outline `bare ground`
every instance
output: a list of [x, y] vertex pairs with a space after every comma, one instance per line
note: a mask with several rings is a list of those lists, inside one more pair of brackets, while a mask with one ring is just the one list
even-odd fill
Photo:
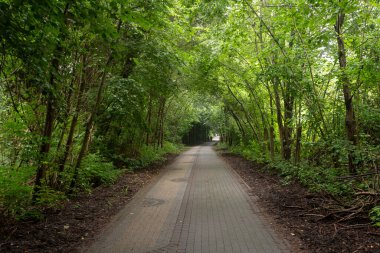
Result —
[[285, 185], [281, 184], [281, 179], [273, 170], [269, 170], [265, 165], [249, 161], [239, 156], [233, 155], [226, 153], [222, 153], [223, 157], [251, 188], [251, 195], [264, 211], [273, 223], [275, 230], [289, 241], [295, 252], [316, 252], [320, 253], [335, 252], [341, 252], [354, 253], [363, 252], [380, 253], [380, 229], [372, 226], [369, 219], [363, 215], [359, 215], [352, 219], [346, 221], [342, 221], [321, 207], [328, 203], [334, 202], [333, 197], [325, 194], [318, 194], [309, 191], [299, 183], [295, 182]]
[[107, 186], [101, 186], [93, 190], [91, 194], [82, 194], [66, 202], [59, 208], [47, 208], [43, 210], [44, 219], [40, 220], [17, 221], [8, 217], [0, 217], [0, 252], [5, 252], [9, 253], [18, 252], [77, 252], [80, 246], [89, 242], [94, 235], [107, 225], [111, 218], [123, 208], [143, 186], [150, 182], [164, 167], [176, 157], [176, 155], [169, 155], [165, 163], [152, 166], [138, 171], [134, 173], [127, 173], [122, 175], [115, 185]]

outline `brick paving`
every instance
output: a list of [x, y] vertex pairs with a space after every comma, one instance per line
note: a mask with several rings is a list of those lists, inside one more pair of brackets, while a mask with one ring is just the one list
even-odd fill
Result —
[[92, 246], [85, 252], [110, 252], [153, 253], [157, 252], [174, 253], [266, 253], [289, 252], [284, 243], [278, 239], [259, 214], [259, 210], [249, 197], [242, 181], [217, 155], [211, 146], [202, 146], [192, 148], [177, 158], [156, 181], [139, 193], [131, 203], [120, 213]]

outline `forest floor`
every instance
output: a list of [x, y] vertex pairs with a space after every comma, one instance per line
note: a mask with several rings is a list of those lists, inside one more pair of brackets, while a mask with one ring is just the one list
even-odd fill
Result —
[[347, 252], [354, 253], [363, 252], [380, 253], [380, 229], [370, 225], [369, 219], [358, 218], [343, 222], [339, 222], [320, 207], [327, 202], [331, 196], [311, 192], [297, 182], [293, 182], [285, 185], [280, 182], [284, 181], [272, 170], [265, 169], [265, 165], [249, 161], [240, 156], [234, 155], [229, 153], [221, 152], [222, 156], [229, 164], [243, 179], [251, 188], [250, 195], [256, 202], [272, 222], [276, 231], [290, 242], [295, 249], [299, 248], [299, 252], [318, 252], [322, 253], [333, 252]]
[[108, 224], [112, 217], [122, 209], [144, 185], [148, 184], [164, 167], [174, 159], [177, 155], [168, 155], [164, 163], [153, 165], [147, 168], [139, 170], [133, 173], [124, 173], [114, 185], [97, 187], [89, 194], [84, 193], [62, 204], [61, 208], [47, 208], [43, 210], [44, 219], [40, 220], [32, 220], [18, 221], [0, 216], [0, 252], [5, 252], [9, 253], [18, 252], [76, 252], [78, 248], [92, 238], [104, 227]]

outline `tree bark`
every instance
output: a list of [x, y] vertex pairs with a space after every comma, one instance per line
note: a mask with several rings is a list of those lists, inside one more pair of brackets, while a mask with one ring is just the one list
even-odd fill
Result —
[[[357, 129], [357, 123], [355, 118], [355, 114], [353, 104], [353, 96], [351, 95], [350, 82], [348, 77], [345, 71], [347, 64], [345, 45], [342, 32], [342, 28], [344, 24], [345, 14], [341, 12], [338, 15], [335, 26], [335, 29], [338, 47], [338, 55], [340, 70], [341, 70], [340, 81], [343, 86], [343, 90], [344, 100], [346, 110], [345, 119], [345, 125], [347, 138], [350, 143], [355, 146], [358, 144]], [[348, 155], [348, 169], [350, 173], [354, 175], [358, 172], [354, 161], [355, 160], [354, 151], [350, 149]]]
[[87, 65], [85, 56], [83, 56], [83, 65], [82, 76], [80, 82], [79, 88], [76, 101], [76, 105], [73, 117], [71, 123], [68, 137], [67, 137], [64, 154], [63, 155], [59, 163], [59, 172], [63, 172], [73, 144], [73, 139], [78, 120], [79, 115], [80, 111], [80, 107], [82, 103], [82, 97], [85, 89], [86, 83], [86, 65]]
[[159, 102], [157, 116], [155, 130], [155, 144], [157, 149], [163, 145], [161, 145], [162, 141], [163, 121], [164, 112], [165, 108], [165, 104], [166, 100], [164, 97], [160, 97]]
[[282, 110], [279, 93], [278, 88], [278, 80], [275, 80], [273, 81], [274, 85], [274, 94], [276, 110], [277, 122], [279, 130], [280, 141], [281, 145], [281, 154], [284, 159], [284, 142], [285, 144], [284, 137], [284, 127], [283, 123]]
[[248, 125], [249, 125], [252, 130], [254, 136], [259, 143], [260, 139], [260, 138], [256, 130], [250, 121], [251, 117], [250, 118], [249, 114], [243, 104], [236, 96], [232, 91], [230, 87], [231, 86], [227, 86], [228, 89], [230, 93], [240, 106], [242, 109], [246, 117]]
[[163, 148], [164, 134], [164, 126], [165, 116], [165, 112], [166, 98], [163, 98], [162, 103], [162, 107], [160, 119], [160, 129], [159, 134], [160, 132], [159, 139], [159, 144], [161, 148]]
[[[51, 146], [51, 142], [54, 126], [55, 116], [56, 110], [55, 106], [56, 100], [54, 93], [54, 89], [56, 89], [56, 81], [59, 70], [59, 64], [60, 66], [59, 57], [63, 50], [62, 46], [58, 43], [53, 55], [51, 62], [50, 82], [50, 86], [49, 90], [45, 90], [47, 102], [46, 107], [45, 121], [42, 135], [42, 139], [39, 152], [39, 164], [37, 168], [36, 177], [35, 183], [32, 196], [32, 202], [35, 202], [42, 185], [42, 182], [49, 167], [47, 161], [49, 154]], [[67, 3], [64, 10], [63, 15], [66, 24], [66, 16], [68, 12], [70, 5], [71, 4]]]
[[152, 110], [152, 97], [153, 96], [149, 95], [149, 99], [147, 115], [147, 126], [148, 130], [147, 128], [146, 139], [146, 145], [147, 147], [150, 143], [150, 136], [151, 126]]
[[[73, 77], [70, 85], [69, 92], [66, 99], [66, 109], [67, 107], [65, 114], [66, 118], [70, 115], [72, 107], [71, 98], [72, 100], [73, 91], [71, 87], [73, 86], [74, 81], [75, 77]], [[57, 145], [56, 152], [58, 155], [60, 152], [61, 148], [64, 138], [67, 128], [69, 122], [68, 119], [65, 119], [62, 127], [60, 136], [59, 141]]]
[[70, 193], [75, 187], [77, 182], [79, 171], [80, 166], [83, 159], [88, 149], [89, 143], [91, 138], [91, 134], [93, 129], [95, 119], [101, 102], [104, 89], [105, 85], [106, 77], [108, 73], [108, 69], [112, 61], [112, 53], [110, 53], [107, 60], [98, 89], [96, 100], [92, 111], [90, 114], [86, 124], [86, 128], [85, 133], [80, 151], [74, 169], [74, 175], [70, 184]]
[[283, 132], [284, 130], [284, 135], [283, 146], [284, 144], [283, 153], [283, 157], [286, 161], [291, 159], [292, 147], [292, 134], [293, 130], [292, 126], [293, 114], [294, 98], [290, 91], [288, 89], [290, 85], [288, 83], [287, 87], [288, 86], [285, 92], [284, 101], [284, 127]]
[[238, 127], [242, 135], [243, 142], [244, 144], [247, 140], [245, 131], [243, 126], [239, 118], [232, 109], [229, 109], [230, 112]]
[[272, 124], [269, 129], [269, 135], [270, 151], [271, 158], [273, 161], [275, 154], [275, 149], [274, 138], [275, 140], [274, 128]]
[[55, 116], [55, 112], [53, 95], [49, 95], [48, 97], [44, 130], [42, 136], [42, 142], [40, 146], [40, 150], [39, 153], [40, 157], [40, 161], [39, 165], [37, 169], [35, 184], [33, 194], [33, 201], [37, 200], [36, 199], [42, 184], [42, 181], [48, 168], [47, 160], [51, 145], [51, 139], [52, 135]]
[[297, 126], [296, 135], [295, 151], [294, 156], [294, 162], [296, 165], [299, 164], [301, 156], [301, 147], [302, 129], [302, 125], [300, 124]]

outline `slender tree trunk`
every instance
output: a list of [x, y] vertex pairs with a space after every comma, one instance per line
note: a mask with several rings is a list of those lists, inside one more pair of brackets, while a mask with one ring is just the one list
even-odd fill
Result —
[[[32, 199], [33, 203], [36, 199], [42, 184], [42, 181], [45, 176], [45, 174], [48, 169], [48, 156], [50, 151], [51, 145], [51, 141], [53, 132], [55, 116], [56, 111], [55, 108], [55, 98], [52, 89], [48, 91], [44, 128], [42, 135], [42, 139], [40, 147], [39, 156], [40, 161], [37, 170], [35, 184]], [[53, 70], [51, 74], [50, 81], [51, 87], [55, 89], [56, 83], [56, 72], [58, 72], [59, 66], [59, 62], [57, 58], [54, 58], [52, 61]], [[58, 47], [57, 52], [61, 51], [61, 47]]]
[[76, 105], [73, 117], [71, 123], [68, 137], [67, 137], [64, 154], [63, 155], [59, 163], [59, 171], [62, 172], [64, 171], [66, 163], [73, 145], [73, 139], [78, 120], [79, 114], [81, 110], [80, 109], [82, 103], [82, 99], [86, 84], [86, 68], [87, 64], [85, 55], [84, 57], [83, 55], [83, 65], [82, 76], [80, 81], [79, 88], [76, 101]]
[[302, 126], [300, 123], [297, 127], [296, 134], [296, 142], [294, 158], [294, 162], [296, 165], [299, 164], [301, 156], [301, 146], [302, 130]]
[[231, 109], [229, 110], [239, 129], [242, 135], [243, 142], [244, 144], [247, 140], [245, 131], [240, 120], [233, 110]]
[[151, 126], [152, 110], [152, 97], [150, 94], [149, 97], [148, 109], [147, 116], [147, 126], [148, 130], [147, 128], [146, 139], [146, 145], [148, 146], [150, 143], [150, 136]]
[[[67, 129], [68, 123], [68, 119], [65, 119], [64, 124], [62, 128], [58, 144], [56, 149], [58, 155], [59, 154], [63, 141]], [[67, 103], [66, 102], [66, 107], [67, 109], [65, 115], [68, 117], [70, 114], [72, 107], [71, 99], [73, 94], [73, 92], [71, 88], [72, 87], [74, 82], [74, 77], [73, 79], [70, 86], [69, 93], [66, 99]]]
[[269, 129], [269, 136], [270, 148], [270, 152], [271, 158], [273, 161], [275, 154], [275, 145], [274, 141], [275, 137], [274, 128], [272, 124]]
[[[338, 16], [336, 21], [335, 28], [337, 38], [338, 50], [339, 65], [341, 70], [340, 81], [343, 86], [343, 91], [345, 107], [346, 109], [345, 122], [347, 138], [350, 143], [355, 146], [358, 144], [357, 129], [357, 123], [355, 117], [354, 109], [353, 104], [353, 97], [351, 94], [350, 84], [349, 79], [345, 71], [347, 65], [345, 48], [345, 44], [343, 39], [342, 28], [344, 23], [345, 13], [340, 12]], [[357, 174], [357, 169], [354, 161], [355, 159], [353, 150], [349, 150], [348, 159], [348, 169], [351, 174]]]
[[98, 89], [96, 100], [92, 111], [90, 114], [86, 124], [86, 128], [85, 133], [80, 151], [74, 169], [74, 175], [71, 182], [70, 187], [70, 193], [75, 187], [77, 182], [79, 171], [80, 166], [83, 159], [88, 149], [89, 144], [91, 139], [91, 135], [93, 128], [96, 115], [101, 102], [104, 89], [105, 85], [106, 77], [108, 73], [108, 69], [112, 60], [112, 54], [111, 52], [107, 60]]
[[256, 105], [260, 113], [261, 118], [262, 122], [263, 130], [263, 135], [264, 141], [262, 145], [262, 147], [263, 151], [267, 150], [267, 152], [270, 152], [270, 148], [269, 133], [267, 125], [268, 121], [267, 123], [266, 115], [264, 113], [264, 108], [259, 104], [263, 102], [259, 100], [259, 99], [257, 95], [254, 90], [249, 83], [250, 82], [245, 81], [246, 85], [249, 90], [251, 95], [253, 98], [253, 100], [252, 100]]
[[269, 89], [268, 90], [270, 97], [270, 113], [271, 117], [270, 122], [269, 133], [270, 151], [271, 158], [273, 161], [275, 154], [275, 141], [274, 124], [274, 119], [273, 104], [273, 100], [272, 95]]
[[298, 165], [300, 163], [301, 159], [301, 149], [302, 131], [302, 125], [301, 118], [302, 106], [301, 99], [300, 99], [298, 108], [294, 111], [298, 111], [298, 117], [296, 129], [295, 145], [294, 158], [294, 164]]
[[35, 201], [38, 193], [42, 184], [42, 181], [48, 168], [47, 160], [51, 145], [51, 139], [53, 131], [54, 119], [55, 113], [54, 104], [53, 106], [54, 100], [51, 94], [48, 98], [44, 128], [42, 136], [42, 141], [39, 154], [40, 156], [40, 162], [37, 171], [33, 195], [33, 201]]
[[[46, 91], [47, 93], [46, 100], [47, 98], [46, 112], [45, 117], [45, 121], [42, 135], [42, 139], [39, 152], [39, 164], [37, 168], [36, 178], [32, 197], [32, 201], [35, 202], [37, 198], [39, 192], [42, 185], [42, 182], [49, 167], [48, 164], [48, 158], [51, 147], [51, 142], [53, 133], [55, 117], [56, 110], [55, 106], [56, 100], [54, 93], [54, 89], [56, 89], [56, 80], [59, 70], [59, 64], [60, 66], [59, 57], [63, 50], [62, 45], [58, 44], [54, 53], [53, 58], [51, 62], [50, 85], [50, 89]], [[66, 16], [71, 4], [67, 3], [63, 15], [66, 23]]]
[[[289, 160], [291, 159], [292, 147], [292, 134], [293, 130], [292, 125], [293, 115], [293, 111], [294, 99], [293, 95], [291, 95], [289, 90], [288, 89], [284, 92], [286, 92], [284, 99], [284, 111], [285, 109], [284, 116], [284, 139], [283, 143], [284, 147], [283, 152], [283, 156], [285, 160]], [[287, 86], [289, 87], [289, 83]]]
[[155, 148], [157, 148], [158, 150], [159, 144], [159, 137], [160, 123], [160, 119], [162, 107], [161, 98], [159, 98], [158, 103], [158, 108], [156, 116], [155, 126], [154, 135], [154, 143], [153, 141]]
[[167, 99], [163, 98], [162, 105], [162, 107], [160, 119], [160, 129], [159, 133], [160, 131], [159, 144], [162, 149], [163, 148], [164, 132], [164, 126], [165, 114], [165, 110], [166, 100]]
[[260, 141], [260, 138], [256, 130], [250, 121], [251, 117], [250, 118], [249, 114], [245, 108], [242, 102], [237, 98], [235, 94], [234, 94], [229, 86], [227, 86], [228, 89], [230, 93], [233, 97], [238, 103], [242, 109], [246, 117], [248, 125], [249, 125], [252, 131], [254, 136], [257, 141]]
[[281, 145], [281, 153], [283, 158], [285, 158], [285, 148], [284, 148], [286, 144], [284, 130], [283, 119], [282, 114], [282, 110], [279, 93], [278, 88], [278, 80], [274, 80], [274, 94], [276, 109], [277, 118], [277, 122], [279, 130], [279, 133]]

